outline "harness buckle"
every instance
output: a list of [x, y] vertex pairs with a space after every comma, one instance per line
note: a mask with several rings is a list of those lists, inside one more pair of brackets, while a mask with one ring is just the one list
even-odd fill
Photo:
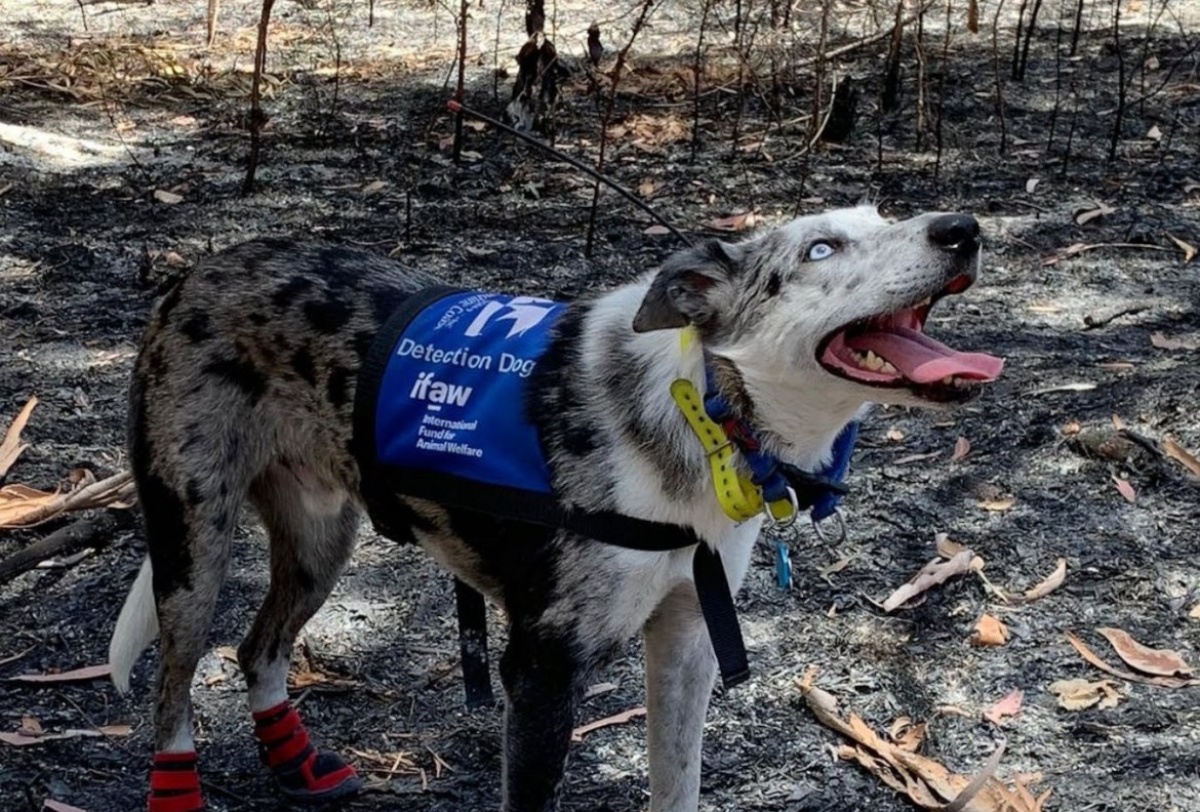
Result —
[[[812, 519], [812, 526], [817, 537], [823, 542], [829, 544], [840, 544], [846, 540], [848, 532], [846, 520], [840, 508], [835, 508], [831, 515], [822, 520]], [[836, 518], [836, 536], [832, 537], [827, 535], [823, 527], [824, 523], [830, 518]]]

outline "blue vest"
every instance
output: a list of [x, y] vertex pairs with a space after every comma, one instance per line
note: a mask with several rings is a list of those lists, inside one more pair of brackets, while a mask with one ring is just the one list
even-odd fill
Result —
[[440, 297], [415, 315], [395, 341], [379, 386], [374, 432], [379, 462], [392, 468], [442, 474], [476, 482], [545, 494], [551, 493], [550, 470], [544, 458], [535, 427], [526, 419], [525, 387], [550, 342], [551, 329], [567, 305], [533, 297], [459, 291]]
[[536, 427], [526, 418], [526, 388], [550, 343], [553, 328], [568, 306], [545, 299], [440, 287], [422, 291], [405, 302], [382, 328], [360, 373], [355, 408], [355, 449], [363, 475], [363, 490], [373, 522], [388, 536], [398, 494], [426, 498], [448, 505], [534, 522], [557, 509], [551, 478]]

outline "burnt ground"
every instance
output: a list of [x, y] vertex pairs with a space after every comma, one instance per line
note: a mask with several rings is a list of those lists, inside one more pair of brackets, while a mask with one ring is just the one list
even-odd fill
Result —
[[[931, 208], [977, 212], [988, 234], [985, 272], [972, 292], [937, 308], [929, 329], [952, 344], [1007, 356], [1006, 374], [977, 401], [955, 412], [879, 411], [866, 423], [851, 473], [848, 540], [831, 548], [805, 533], [796, 552], [797, 587], [777, 590], [765, 547], [739, 600], [755, 673], [751, 683], [715, 697], [707, 726], [702, 810], [903, 810], [911, 807], [858, 768], [830, 759], [833, 736], [803, 708], [793, 679], [815, 664], [821, 682], [880, 729], [902, 714], [931, 722], [925, 752], [964, 773], [978, 767], [1002, 736], [1009, 743], [1001, 774], [1042, 773], [1053, 810], [1200, 811], [1200, 690], [1132, 685], [1116, 710], [1062, 711], [1046, 687], [1057, 679], [1102, 676], [1076, 656], [1062, 633], [1072, 629], [1114, 661], [1094, 628], [1113, 625], [1200, 663], [1200, 622], [1187, 616], [1200, 599], [1200, 491], [1179, 466], [1141, 451], [1110, 458], [1084, 454], [1066, 427], [1110, 431], [1113, 414], [1142, 435], [1200, 450], [1200, 265], [1186, 263], [1167, 235], [1200, 246], [1200, 116], [1195, 7], [1134, 2], [1125, 9], [1120, 46], [1133, 96], [1150, 95], [1126, 114], [1114, 161], [1106, 160], [1120, 66], [1103, 7], [1088, 7], [1077, 60], [1054, 60], [1057, 11], [1043, 11], [1025, 83], [1004, 83], [1006, 142], [996, 116], [988, 5], [981, 34], [967, 35], [957, 14], [945, 72], [927, 48], [931, 100], [944, 91], [941, 163], [935, 167], [934, 115], [922, 145], [914, 129], [919, 63], [908, 37], [900, 111], [878, 115], [882, 44], [860, 49], [837, 64], [862, 80], [859, 126], [849, 144], [803, 153], [812, 67], [781, 83], [782, 114], [771, 116], [768, 93], [750, 93], [738, 121], [736, 72], [711, 49], [697, 155], [686, 138], [695, 9], [664, 9], [642, 41], [616, 115], [629, 125], [608, 156], [613, 173], [630, 188], [653, 182], [652, 203], [683, 228], [700, 233], [713, 218], [755, 207], [768, 222], [870, 196], [898, 217]], [[201, 48], [202, 4], [90, 5], [84, 34], [74, 4], [7, 0], [0, 30], [0, 414], [9, 419], [34, 392], [42, 401], [25, 433], [31, 445], [8, 479], [49, 488], [79, 465], [103, 474], [122, 469], [126, 375], [155, 289], [210, 251], [258, 234], [307, 235], [369, 247], [461, 282], [568, 297], [619, 282], [660, 261], [674, 246], [610, 193], [603, 196], [593, 257], [583, 251], [591, 187], [572, 171], [491, 130], [467, 129], [467, 160], [456, 166], [443, 146], [453, 122], [442, 112], [454, 27], [444, 11], [379, 5], [375, 28], [365, 28], [365, 9], [283, 6], [277, 11], [268, 129], [258, 192], [238, 196], [247, 143], [241, 124], [254, 16], [249, 2], [227, 2], [217, 49]], [[461, 703], [450, 582], [417, 552], [365, 534], [348, 575], [304, 635], [311, 670], [338, 678], [296, 691], [319, 738], [378, 770], [366, 753], [410, 754], [347, 809], [478, 810], [498, 807], [499, 712], [467, 713]], [[13, 731], [30, 715], [49, 731], [130, 724], [129, 737], [79, 738], [19, 748], [0, 745], [0, 809], [36, 811], [47, 796], [96, 812], [139, 807], [150, 753], [150, 655], [126, 698], [103, 681], [35, 688], [0, 682], [0, 730]], [[76, 566], [34, 570], [0, 587], [0, 677], [97, 664], [144, 547], [136, 527]], [[240, 675], [216, 650], [238, 642], [265, 587], [262, 536], [248, 517], [239, 530], [230, 579], [194, 692], [208, 797], [214, 810], [273, 809], [280, 801], [251, 748]], [[637, 721], [595, 732], [574, 748], [565, 810], [639, 810], [647, 803], [643, 725]], [[992, 582], [1022, 590], [1068, 560], [1066, 585], [1032, 605], [1006, 609], [973, 578], [955, 579], [912, 608], [885, 615], [875, 604], [932, 558], [938, 531], [976, 549]], [[516, 52], [520, 10], [506, 10], [499, 52], [493, 47], [496, 7], [476, 12], [467, 98], [496, 113], [491, 67]], [[590, 161], [598, 143], [597, 107], [576, 71], [558, 117], [558, 146]], [[618, 687], [585, 703], [582, 722], [642, 704], [638, 643], [605, 674]], [[1006, 620], [1015, 638], [1001, 649], [970, 648], [968, 633], [985, 610]], [[566, 6], [556, 12], [562, 52], [577, 53], [591, 12]], [[978, 713], [1014, 688], [1025, 689], [1025, 708], [1000, 731]], [[870, 7], [839, 5], [833, 43], [870, 33]], [[41, 538], [51, 527], [0, 533], [0, 557]], [[625, 8], [600, 21], [612, 40], [625, 36], [631, 16]], [[1100, 248], [1044, 263], [1074, 243], [1128, 243], [1134, 247]], [[1101, 202], [1115, 210], [1079, 226], [1074, 214]], [[1137, 492], [1132, 505], [1117, 492], [1112, 476], [1127, 477]], [[1157, 331], [1194, 348], [1166, 350], [1150, 342]], [[683, 140], [656, 143], [672, 120], [683, 123]], [[979, 501], [1012, 495], [1010, 510], [984, 511]], [[1141, 307], [1092, 330], [1083, 320]], [[60, 150], [40, 139], [47, 132], [77, 141]], [[950, 461], [957, 437], [971, 442], [965, 459]], [[926, 36], [941, 48], [942, 30], [931, 16]], [[1006, 61], [1012, 21], [1000, 20]], [[156, 189], [182, 196], [174, 205], [154, 198]], [[730, 149], [735, 121], [746, 149]], [[1053, 116], [1057, 73], [1062, 111]]]

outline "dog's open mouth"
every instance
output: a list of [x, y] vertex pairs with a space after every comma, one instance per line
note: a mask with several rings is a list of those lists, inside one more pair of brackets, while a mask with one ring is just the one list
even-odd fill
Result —
[[841, 377], [870, 386], [908, 388], [922, 398], [934, 401], [964, 400], [972, 396], [978, 385], [994, 380], [1001, 372], [1004, 360], [987, 354], [959, 352], [923, 333], [924, 324], [933, 305], [943, 296], [960, 293], [970, 286], [972, 279], [964, 274], [952, 280], [945, 288], [906, 309], [859, 320], [838, 329], [824, 339], [818, 349], [817, 359], [825, 369]]

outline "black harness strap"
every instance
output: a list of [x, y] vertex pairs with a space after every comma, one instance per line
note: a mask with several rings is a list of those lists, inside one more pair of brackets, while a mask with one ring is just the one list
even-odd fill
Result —
[[[439, 472], [410, 470], [380, 463], [375, 430], [380, 383], [397, 341], [413, 318], [431, 304], [461, 289], [437, 286], [415, 293], [393, 312], [378, 332], [357, 377], [352, 445], [360, 468], [362, 494], [375, 529], [386, 538], [404, 538], [409, 532], [402, 519], [407, 513], [400, 504], [403, 496], [429, 499], [445, 506], [500, 516], [519, 522], [556, 528], [604, 543], [635, 550], [658, 552], [695, 547], [694, 576], [701, 607], [727, 688], [748, 678], [747, 659], [731, 594], [719, 556], [690, 529], [676, 525], [643, 520], [611, 512], [589, 512], [564, 505], [552, 496], [475, 481], [466, 489], [460, 479]], [[457, 579], [455, 586], [461, 658], [468, 707], [493, 704], [487, 648], [486, 607], [482, 594]]]
[[718, 663], [723, 685], [727, 690], [747, 680], [750, 672], [744, 642], [727, 578], [718, 552], [704, 543], [696, 547], [693, 563], [693, 575], [700, 605]]
[[491, 686], [487, 644], [486, 604], [482, 595], [460, 579], [455, 578], [455, 591], [461, 659], [467, 707], [472, 708], [495, 705]]

